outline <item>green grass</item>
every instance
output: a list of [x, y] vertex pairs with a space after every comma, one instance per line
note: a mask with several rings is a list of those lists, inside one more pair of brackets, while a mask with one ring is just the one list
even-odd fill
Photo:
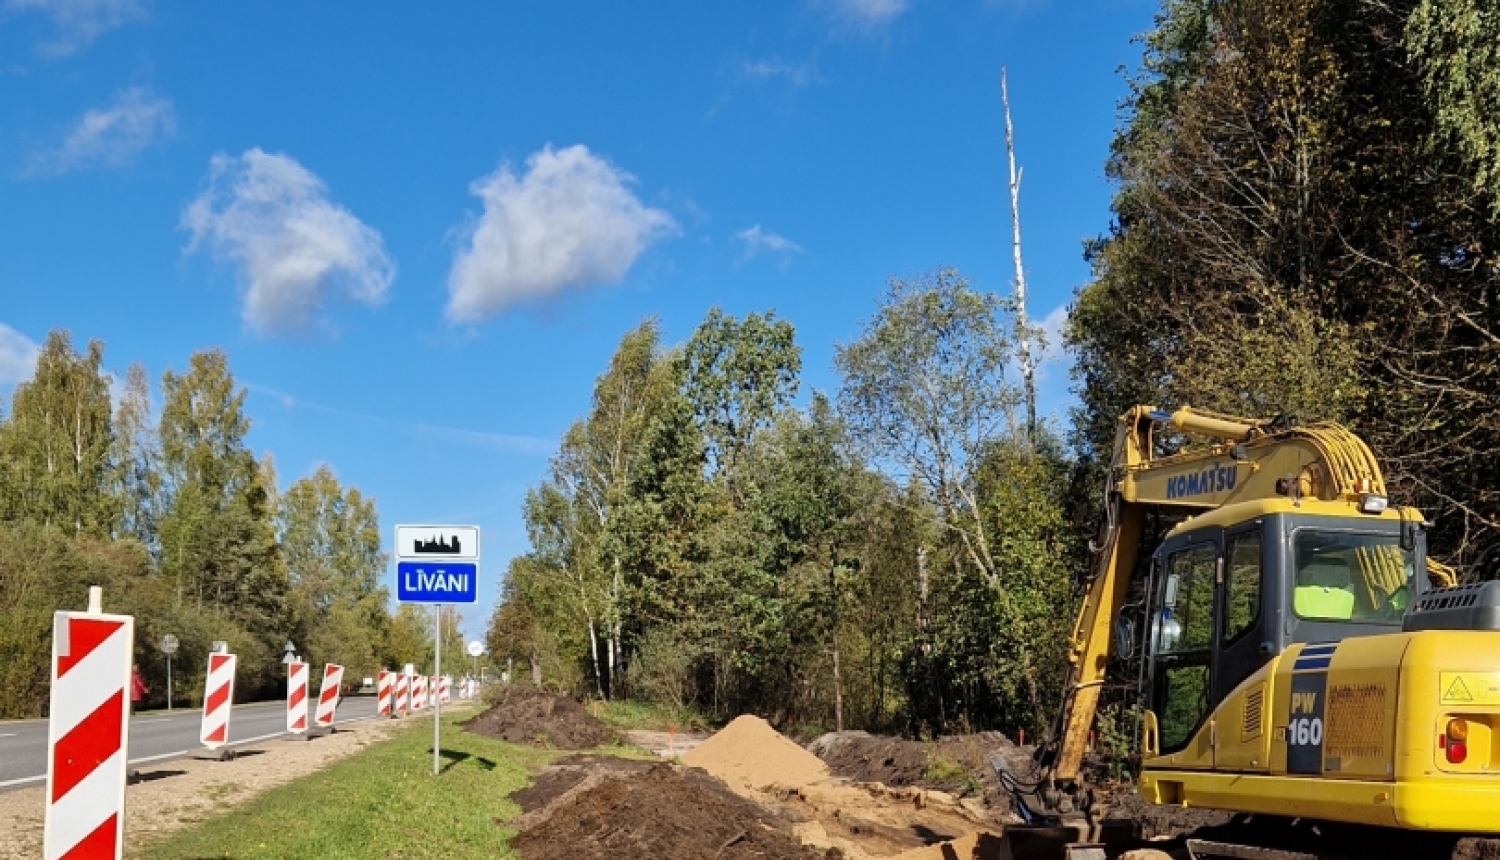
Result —
[[556, 752], [508, 744], [472, 735], [446, 720], [442, 738], [442, 774], [432, 776], [431, 723], [426, 721], [398, 730], [397, 734], [311, 775], [269, 791], [221, 816], [216, 816], [158, 842], [132, 846], [129, 857], [156, 860], [270, 860], [274, 858], [316, 858], [320, 860], [428, 860], [472, 860], [516, 857], [506, 843], [514, 832], [507, 826], [520, 812], [507, 796], [530, 783], [530, 772], [560, 755]]
[[667, 731], [669, 727], [675, 725], [677, 732], [696, 731], [706, 731], [711, 727], [704, 717], [688, 708], [675, 708], [669, 705], [629, 700], [613, 700], [605, 702], [593, 701], [586, 704], [587, 709], [599, 720], [612, 728], [619, 730], [637, 729], [659, 731]]

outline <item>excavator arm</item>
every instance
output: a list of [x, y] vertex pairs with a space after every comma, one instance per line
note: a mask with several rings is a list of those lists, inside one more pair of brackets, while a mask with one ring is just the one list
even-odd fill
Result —
[[[1075, 789], [1106, 673], [1115, 621], [1125, 603], [1143, 540], [1148, 510], [1157, 505], [1206, 510], [1233, 503], [1274, 497], [1344, 499], [1383, 508], [1387, 498], [1380, 468], [1365, 443], [1339, 424], [1323, 423], [1304, 426], [1215, 415], [1184, 408], [1170, 414], [1140, 405], [1121, 416], [1105, 496], [1105, 518], [1068, 650], [1069, 668], [1062, 701], [1045, 756], [1044, 782], [1051, 788]], [[1166, 456], [1155, 456], [1157, 431], [1208, 438], [1209, 445]], [[1428, 577], [1438, 586], [1455, 585], [1452, 570], [1431, 562]]]

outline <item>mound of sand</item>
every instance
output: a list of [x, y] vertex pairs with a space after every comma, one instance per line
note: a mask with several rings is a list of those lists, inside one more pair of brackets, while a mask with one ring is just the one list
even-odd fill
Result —
[[735, 719], [722, 730], [682, 756], [683, 764], [702, 769], [732, 786], [740, 785], [755, 789], [766, 789], [773, 786], [800, 787], [826, 780], [831, 774], [822, 760], [779, 733], [763, 719], [750, 715], [743, 715]]
[[605, 745], [617, 739], [615, 733], [592, 716], [574, 699], [554, 695], [528, 685], [514, 684], [507, 686], [496, 705], [461, 724], [469, 731], [488, 737], [513, 743], [527, 743], [561, 749], [578, 750]]

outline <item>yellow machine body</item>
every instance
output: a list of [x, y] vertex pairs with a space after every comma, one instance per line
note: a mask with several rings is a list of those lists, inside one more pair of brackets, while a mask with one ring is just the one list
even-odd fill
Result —
[[[1326, 662], [1302, 656], [1312, 646], [1298, 645], [1272, 660], [1223, 701], [1183, 750], [1171, 755], [1152, 755], [1149, 736], [1158, 721], [1148, 713], [1140, 791], [1149, 802], [1427, 830], [1500, 833], [1500, 657], [1494, 633], [1482, 631], [1426, 631], [1351, 638], [1335, 644]], [[1321, 774], [1288, 773], [1289, 733], [1305, 732], [1314, 716], [1321, 721]], [[1455, 718], [1467, 723], [1467, 756], [1461, 764], [1447, 761], [1446, 730]], [[1293, 693], [1295, 678], [1316, 679], [1315, 691]]]
[[[1426, 560], [1419, 511], [1386, 506], [1384, 481], [1365, 443], [1335, 424], [1295, 428], [1182, 410], [1170, 416], [1139, 406], [1121, 419], [1105, 522], [1072, 641], [1070, 674], [1052, 743], [1049, 778], [1062, 789], [1075, 784], [1111, 653], [1123, 640], [1141, 643], [1141, 792], [1148, 802], [1422, 830], [1500, 833], [1500, 630], [1403, 628], [1409, 600], [1456, 586], [1452, 570]], [[1335, 551], [1349, 576], [1341, 617], [1308, 616], [1303, 591], [1315, 573], [1326, 571]], [[1194, 515], [1174, 528], [1158, 548], [1140, 546], [1151, 506], [1182, 507]], [[1213, 444], [1170, 456], [1155, 456], [1157, 432], [1207, 435]], [[1255, 607], [1233, 603], [1247, 561], [1255, 565]], [[1209, 596], [1194, 598], [1181, 573], [1195, 557]], [[1134, 606], [1141, 627], [1116, 627]], [[1212, 614], [1211, 634], [1194, 615]], [[1174, 740], [1162, 743], [1169, 722]]]

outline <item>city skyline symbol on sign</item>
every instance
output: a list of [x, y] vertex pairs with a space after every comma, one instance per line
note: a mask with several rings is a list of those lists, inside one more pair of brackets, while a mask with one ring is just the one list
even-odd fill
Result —
[[477, 587], [480, 542], [478, 526], [428, 525], [396, 526], [395, 552], [398, 602], [406, 603], [451, 604], [472, 604], [478, 601]]
[[433, 525], [397, 525], [393, 556], [398, 560], [448, 559], [466, 561], [477, 561], [479, 557], [479, 528], [475, 526]]

